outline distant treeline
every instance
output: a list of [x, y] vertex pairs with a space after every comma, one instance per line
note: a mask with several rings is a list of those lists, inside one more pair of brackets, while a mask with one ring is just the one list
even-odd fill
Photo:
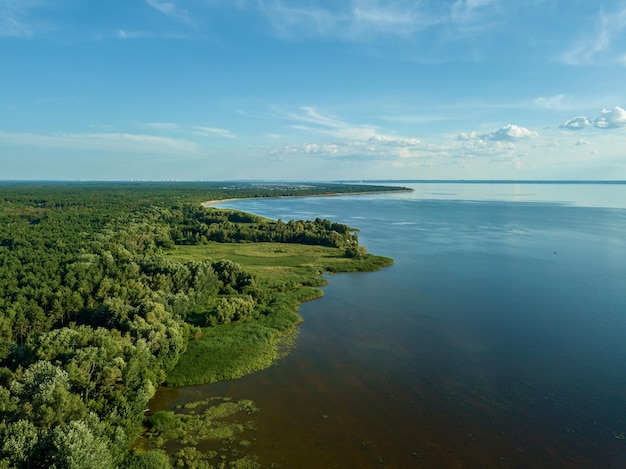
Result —
[[[256, 279], [232, 261], [209, 259], [183, 263], [170, 260], [163, 253], [177, 244], [272, 241], [315, 244], [343, 248], [347, 257], [365, 256], [353, 229], [327, 220], [274, 222], [236, 211], [200, 208], [203, 200], [242, 197], [263, 197], [279, 195], [306, 195], [367, 190], [371, 187], [334, 185], [282, 186], [212, 183], [66, 183], [0, 183], [0, 468], [97, 467], [147, 467], [137, 457], [127, 458], [128, 448], [139, 432], [147, 402], [175, 364], [192, 336], [199, 334], [198, 325], [190, 318], [206, 317], [205, 326], [252, 319], [269, 311], [272, 298], [256, 285]], [[371, 190], [391, 190], [378, 186]]]
[[269, 183], [247, 182], [48, 182], [44, 181], [38, 182], [0, 181], [0, 200], [25, 203], [44, 208], [103, 205], [110, 204], [125, 206], [171, 204], [177, 201], [198, 204], [211, 200], [220, 200], [234, 198], [255, 198], [307, 196], [402, 191], [411, 190], [404, 187], [393, 186], [329, 183]]

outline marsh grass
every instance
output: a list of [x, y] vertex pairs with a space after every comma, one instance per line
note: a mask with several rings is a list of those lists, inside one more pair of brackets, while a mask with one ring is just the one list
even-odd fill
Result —
[[[303, 319], [296, 313], [300, 303], [321, 297], [323, 293], [319, 288], [327, 283], [324, 273], [367, 271], [377, 270], [392, 263], [390, 258], [368, 255], [363, 259], [345, 258], [343, 249], [319, 246], [277, 243], [210, 243], [205, 245], [177, 246], [166, 253], [169, 258], [182, 262], [191, 261], [228, 259], [239, 264], [247, 271], [255, 275], [257, 284], [266, 303], [259, 306], [254, 320], [201, 328], [202, 332], [196, 340], [191, 340], [176, 366], [168, 375], [166, 384], [172, 386], [195, 385], [237, 378], [270, 366], [291, 348], [282, 346], [288, 342], [293, 346], [295, 338], [289, 335]], [[198, 326], [200, 318], [188, 318]]]
[[[214, 468], [219, 467], [259, 468], [257, 458], [248, 454], [252, 444], [249, 438], [257, 428], [251, 416], [260, 410], [252, 401], [243, 399], [238, 401], [233, 401], [229, 398], [212, 397], [177, 408], [176, 411], [158, 411], [146, 418], [147, 429], [142, 438], [145, 452], [137, 452], [134, 458], [138, 461], [147, 456], [157, 454], [163, 457], [165, 451], [169, 456], [172, 467]], [[230, 461], [227, 466], [222, 464], [226, 460]]]

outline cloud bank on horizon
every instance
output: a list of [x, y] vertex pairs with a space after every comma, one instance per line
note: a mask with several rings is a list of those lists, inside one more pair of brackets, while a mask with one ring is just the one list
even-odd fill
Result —
[[596, 2], [553, 0], [514, 2], [502, 0], [351, 0], [344, 2], [317, 0], [143, 0], [78, 3], [62, 0], [0, 0], [0, 110], [0, 179], [173, 179], [177, 180], [256, 179], [288, 180], [387, 179], [626, 179], [626, 0]]

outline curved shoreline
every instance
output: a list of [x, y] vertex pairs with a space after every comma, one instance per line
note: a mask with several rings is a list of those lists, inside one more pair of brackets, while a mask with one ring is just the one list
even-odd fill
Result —
[[414, 192], [414, 189], [406, 188], [396, 190], [374, 191], [351, 192], [319, 194], [299, 195], [279, 195], [271, 196], [230, 198], [213, 200], [206, 201], [201, 204], [204, 207], [208, 207], [218, 203], [242, 200], [272, 199], [289, 198], [298, 198], [321, 197], [334, 197], [343, 196], [360, 195], [383, 194], [389, 194], [407, 192]]

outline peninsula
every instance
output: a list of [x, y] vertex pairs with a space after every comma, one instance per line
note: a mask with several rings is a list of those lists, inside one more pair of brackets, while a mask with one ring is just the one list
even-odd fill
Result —
[[128, 450], [141, 429], [147, 403], [159, 384], [177, 385], [203, 383], [238, 377], [270, 365], [279, 357], [283, 345], [302, 318], [297, 314], [298, 303], [321, 296], [324, 272], [376, 270], [393, 262], [389, 259], [368, 254], [351, 227], [324, 219], [275, 221], [236, 211], [202, 207], [202, 201], [238, 198], [343, 194], [403, 190], [397, 187], [325, 184], [185, 183], [91, 183], [0, 182], [0, 284], [0, 456], [4, 467], [69, 467], [74, 460], [92, 467], [147, 467], [148, 460], [161, 457], [154, 452], [134, 453]]

